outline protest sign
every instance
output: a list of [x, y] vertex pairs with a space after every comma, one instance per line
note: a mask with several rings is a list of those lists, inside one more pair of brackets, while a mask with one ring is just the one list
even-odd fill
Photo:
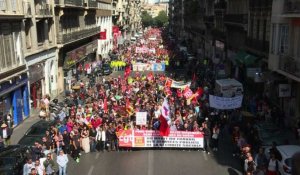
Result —
[[147, 112], [136, 112], [136, 125], [146, 125], [147, 123]]
[[210, 95], [209, 94], [209, 99], [210, 107], [218, 109], [223, 109], [221, 110], [228, 109], [233, 109], [240, 108], [242, 104], [243, 96], [239, 96], [230, 98], [225, 97], [221, 97]]

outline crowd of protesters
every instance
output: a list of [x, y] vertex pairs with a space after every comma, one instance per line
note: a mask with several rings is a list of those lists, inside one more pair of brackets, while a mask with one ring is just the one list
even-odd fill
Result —
[[[37, 141], [33, 147], [33, 151], [32, 156], [24, 166], [24, 175], [35, 173], [30, 171], [36, 171], [40, 174], [41, 170], [40, 165], [43, 165], [45, 174], [52, 174], [59, 170], [59, 174], [64, 174], [68, 160], [66, 154], [69, 154], [75, 161], [80, 162], [80, 154], [98, 151], [119, 151], [118, 140], [118, 131], [133, 129], [136, 130], [158, 130], [160, 126], [159, 118], [161, 114], [161, 107], [163, 100], [167, 97], [169, 102], [171, 115], [170, 130], [187, 131], [200, 131], [204, 133], [205, 140], [204, 144], [205, 150], [208, 154], [210, 153], [209, 144], [210, 139], [213, 135], [213, 150], [217, 152], [218, 135], [220, 131], [217, 123], [213, 123], [213, 130], [210, 130], [212, 123], [201, 119], [208, 114], [208, 90], [203, 90], [202, 94], [195, 97], [189, 101], [183, 96], [182, 91], [173, 89], [166, 85], [168, 77], [163, 74], [146, 73], [131, 73], [130, 69], [127, 69], [124, 76], [120, 76], [116, 78], [108, 78], [96, 83], [92, 86], [86, 87], [81, 81], [80, 89], [67, 93], [64, 105], [58, 113], [54, 113], [50, 106], [50, 100], [48, 96], [44, 98], [40, 117], [47, 120], [55, 120], [55, 124], [47, 131], [41, 141]], [[152, 54], [134, 54], [134, 45], [131, 49], [127, 49], [121, 57], [128, 63], [136, 62], [140, 56], [144, 59], [153, 55], [158, 62], [168, 58], [168, 52], [162, 50], [155, 56]], [[142, 126], [135, 124], [135, 112], [147, 112], [147, 124]], [[162, 42], [150, 42], [151, 47], [159, 48]], [[54, 163], [52, 156], [54, 152], [58, 157]]]
[[[66, 93], [66, 98], [60, 111], [56, 114], [50, 107], [50, 100], [48, 96], [44, 98], [40, 117], [47, 120], [55, 120], [55, 125], [52, 125], [50, 130], [46, 132], [44, 138], [39, 142], [35, 142], [31, 159], [24, 165], [24, 175], [33, 174], [53, 174], [58, 171], [60, 175], [65, 174], [68, 161], [67, 153], [77, 162], [80, 162], [80, 156], [84, 153], [95, 152], [129, 150], [129, 148], [119, 148], [118, 141], [118, 132], [131, 129], [138, 130], [159, 130], [160, 125], [161, 107], [165, 98], [167, 98], [170, 108], [170, 130], [175, 131], [198, 131], [203, 133], [204, 137], [204, 151], [209, 154], [213, 151], [218, 151], [218, 145], [219, 139], [225, 126], [229, 120], [239, 120], [239, 110], [235, 110], [229, 113], [210, 109], [208, 98], [212, 92], [214, 80], [209, 72], [205, 72], [197, 78], [193, 77], [192, 84], [197, 83], [191, 90], [195, 95], [188, 99], [184, 95], [182, 90], [171, 88], [168, 82], [169, 78], [164, 74], [150, 72], [150, 73], [139, 72], [135, 73], [131, 72], [131, 65], [137, 62], [148, 63], [154, 62], [156, 63], [165, 62], [167, 66], [170, 59], [172, 55], [162, 42], [160, 29], [151, 29], [140, 39], [134, 44], [122, 50], [114, 50], [113, 52], [118, 55], [118, 59], [114, 63], [119, 63], [115, 66], [125, 70], [124, 76], [100, 79], [101, 81], [95, 82], [93, 86], [85, 86], [85, 82], [80, 82], [80, 88]], [[272, 148], [271, 159], [267, 159], [262, 148], [255, 148], [255, 150], [259, 150], [257, 155], [252, 156], [255, 139], [251, 140], [251, 145], [246, 140], [246, 134], [251, 136], [251, 125], [248, 132], [242, 132], [239, 125], [232, 125], [231, 130], [233, 146], [235, 146], [233, 155], [238, 156], [242, 159], [245, 174], [249, 175], [253, 174], [262, 175], [267, 171], [267, 175], [272, 175], [277, 171], [278, 167], [276, 160], [280, 159], [276, 145]], [[147, 124], [142, 126], [135, 123], [135, 112], [147, 112]], [[142, 47], [144, 46], [157, 49], [155, 53], [151, 52], [147, 53], [135, 53], [137, 47]], [[157, 39], [155, 40], [147, 40], [154, 35]], [[57, 155], [56, 161], [53, 160], [53, 152]], [[210, 63], [205, 63], [203, 67]]]

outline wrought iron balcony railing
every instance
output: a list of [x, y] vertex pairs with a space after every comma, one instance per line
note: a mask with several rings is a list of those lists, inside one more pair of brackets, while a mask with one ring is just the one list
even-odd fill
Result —
[[294, 14], [298, 13], [300, 16], [300, 0], [285, 0], [284, 3], [284, 8], [283, 13], [288, 14], [292, 14], [290, 13]]
[[76, 31], [68, 33], [62, 33], [62, 32], [58, 35], [57, 40], [58, 44], [64, 44], [68, 43], [81, 39], [92, 36], [98, 34], [100, 30], [99, 27], [95, 26], [94, 27], [78, 31]]
[[284, 56], [280, 56], [279, 65], [279, 69], [283, 71], [288, 73], [297, 77], [300, 77], [300, 61], [290, 56], [286, 56], [286, 55]]

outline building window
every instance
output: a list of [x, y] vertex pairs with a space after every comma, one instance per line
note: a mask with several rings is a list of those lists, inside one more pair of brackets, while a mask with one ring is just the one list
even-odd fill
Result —
[[293, 31], [297, 32], [297, 37], [294, 38], [297, 39], [296, 42], [297, 43], [295, 48], [297, 51], [297, 57], [300, 58], [300, 26], [295, 26], [295, 30]]
[[6, 0], [0, 0], [0, 10], [6, 10]]
[[267, 21], [266, 18], [263, 22], [263, 39], [262, 37], [263, 41], [267, 41], [266, 36], [267, 29], [266, 31], [267, 25]]
[[21, 36], [20, 38], [21, 25], [18, 23], [14, 23], [13, 26], [13, 34], [14, 50], [14, 58], [16, 58], [12, 61], [15, 62], [12, 64], [16, 65], [19, 65], [23, 63], [23, 60], [21, 58]]
[[17, 9], [17, 0], [11, 0], [11, 3], [12, 11], [15, 11], [16, 13]]
[[288, 45], [289, 30], [289, 26], [286, 24], [281, 24], [279, 27], [279, 53], [283, 54], [287, 54], [288, 52], [288, 47], [289, 43]]
[[250, 38], [254, 38], [253, 34], [254, 26], [254, 20], [252, 17], [250, 24]]
[[53, 29], [53, 21], [54, 20], [50, 19], [48, 21], [48, 39], [49, 43], [52, 43], [53, 41], [53, 34], [52, 29], [53, 31], [52, 27]]
[[37, 41], [39, 45], [42, 45], [45, 41], [45, 21], [43, 20], [41, 20], [36, 23], [37, 29]]
[[2, 32], [0, 41], [2, 46], [1, 52], [0, 54], [2, 59], [1, 62], [1, 69], [8, 69], [12, 67], [13, 67], [13, 61], [15, 58], [14, 50], [15, 50], [14, 46], [14, 42], [12, 33], [12, 29], [11, 24], [7, 23], [2, 23], [1, 26], [1, 30]]
[[276, 24], [272, 24], [272, 38], [271, 49], [271, 53], [275, 54], [276, 48]]
[[259, 39], [260, 29], [260, 21], [258, 18], [256, 28], [256, 39], [259, 40], [260, 38]]
[[29, 49], [30, 49], [32, 45], [31, 40], [32, 36], [31, 38], [31, 29], [30, 31], [31, 27], [31, 20], [26, 20], [25, 23], [25, 28], [26, 42], [26, 48]]

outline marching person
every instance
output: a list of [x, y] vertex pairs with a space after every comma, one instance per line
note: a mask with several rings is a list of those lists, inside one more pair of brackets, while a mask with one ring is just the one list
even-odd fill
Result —
[[216, 124], [213, 128], [212, 133], [213, 131], [212, 138], [212, 143], [213, 151], [218, 151], [218, 141], [220, 130], [218, 124]]
[[57, 171], [57, 166], [55, 162], [53, 161], [51, 153], [48, 153], [47, 155], [47, 159], [45, 160], [43, 164], [45, 168], [45, 174], [48, 175], [55, 175], [55, 174]]
[[97, 150], [103, 152], [105, 148], [106, 140], [106, 132], [103, 128], [103, 126], [100, 126], [97, 131], [96, 138], [97, 146]]
[[208, 154], [210, 154], [210, 142], [211, 132], [209, 128], [208, 127], [206, 122], [204, 122], [203, 125], [204, 141], [204, 151]]
[[31, 169], [35, 167], [34, 163], [33, 163], [31, 158], [28, 158], [26, 164], [24, 164], [23, 169], [23, 175], [29, 175], [31, 173]]
[[57, 157], [57, 163], [59, 167], [59, 175], [68, 175], [66, 174], [67, 168], [67, 164], [69, 160], [68, 159], [67, 155], [65, 154], [64, 153], [62, 149], [61, 151], [60, 149], [59, 154]]

